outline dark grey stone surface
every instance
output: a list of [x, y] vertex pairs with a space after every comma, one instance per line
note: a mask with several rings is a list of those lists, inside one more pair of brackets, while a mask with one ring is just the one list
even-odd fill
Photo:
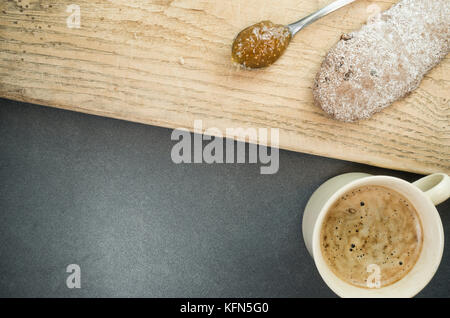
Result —
[[[314, 189], [329, 178], [342, 173], [356, 171], [397, 176], [412, 181], [420, 176], [352, 163], [285, 151], [280, 151], [280, 169], [277, 175], [259, 175], [259, 164], [174, 165], [169, 154], [175, 142], [170, 140], [171, 130], [0, 99], [0, 297], [102, 297], [117, 296], [160, 297], [335, 297], [321, 279], [303, 243], [301, 225], [303, 209]], [[448, 247], [450, 242], [450, 201], [439, 206], [446, 234], [446, 247], [441, 265], [435, 277], [419, 296], [450, 297], [450, 256]], [[65, 266], [73, 263], [81, 265], [81, 289], [67, 289]]]

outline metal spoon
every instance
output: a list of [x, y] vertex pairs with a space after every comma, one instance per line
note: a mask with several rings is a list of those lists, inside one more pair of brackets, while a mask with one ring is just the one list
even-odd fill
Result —
[[256, 24], [245, 29], [238, 34], [235, 39], [232, 46], [232, 58], [234, 62], [246, 68], [252, 69], [266, 67], [272, 64], [283, 54], [293, 37], [302, 29], [308, 25], [328, 14], [335, 11], [344, 6], [356, 0], [337, 0], [325, 7], [307, 16], [296, 22], [286, 26], [280, 25], [276, 25], [269, 21], [264, 21]]
[[287, 25], [287, 29], [288, 28], [292, 36], [296, 35], [299, 31], [308, 25], [325, 16], [339, 9], [344, 6], [353, 2], [357, 0], [337, 0], [316, 12], [309, 15], [294, 23]]

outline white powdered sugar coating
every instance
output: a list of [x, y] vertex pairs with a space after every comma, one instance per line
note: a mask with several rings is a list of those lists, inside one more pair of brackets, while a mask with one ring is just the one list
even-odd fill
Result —
[[403, 0], [388, 10], [372, 19], [358, 31], [343, 35], [341, 40], [328, 53], [317, 76], [313, 92], [315, 102], [336, 119], [344, 121], [354, 121], [367, 118], [398, 100], [417, 88], [426, 73], [439, 63], [448, 53], [450, 49], [450, 0]]

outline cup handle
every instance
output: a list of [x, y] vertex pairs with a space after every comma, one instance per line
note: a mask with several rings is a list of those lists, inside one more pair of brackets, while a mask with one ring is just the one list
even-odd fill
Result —
[[447, 200], [450, 196], [450, 178], [447, 174], [443, 173], [436, 173], [431, 175], [430, 175], [416, 181], [412, 184], [414, 185], [424, 192], [425, 195], [430, 198], [434, 205], [437, 205]]

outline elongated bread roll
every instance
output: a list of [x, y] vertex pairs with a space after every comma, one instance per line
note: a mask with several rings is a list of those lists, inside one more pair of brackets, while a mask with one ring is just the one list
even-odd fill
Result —
[[354, 121], [368, 118], [409, 93], [418, 87], [425, 74], [440, 62], [448, 53], [450, 49], [450, 0], [403, 0], [388, 10], [374, 18], [365, 25], [358, 31], [348, 34], [344, 34], [341, 39], [327, 54], [316, 79], [313, 92], [315, 101], [325, 111], [335, 118], [342, 121]]

